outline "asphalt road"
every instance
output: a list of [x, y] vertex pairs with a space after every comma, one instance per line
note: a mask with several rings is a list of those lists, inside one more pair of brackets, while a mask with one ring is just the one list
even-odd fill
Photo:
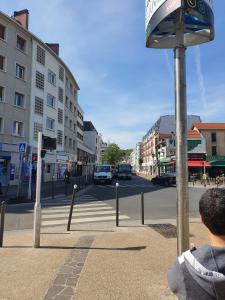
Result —
[[[129, 217], [130, 220], [141, 220], [141, 192], [144, 192], [145, 206], [145, 220], [170, 219], [176, 219], [176, 187], [170, 187], [154, 186], [147, 180], [134, 175], [132, 180], [119, 180], [119, 194], [120, 214]], [[103, 205], [107, 205], [107, 208], [102, 207], [102, 213], [96, 209], [83, 209], [83, 211], [95, 211], [95, 215], [106, 214], [105, 210], [109, 209], [111, 206], [113, 217], [116, 205], [115, 198], [115, 182], [111, 185], [93, 185], [84, 195], [80, 201], [83, 201], [86, 206], [89, 201], [93, 205], [102, 205], [99, 201], [103, 201]], [[5, 230], [10, 230], [29, 229], [33, 228], [33, 203], [28, 204], [10, 205], [7, 207], [5, 219]], [[198, 202], [205, 188], [189, 188], [189, 214], [191, 218], [199, 217], [198, 212]], [[42, 207], [48, 206], [53, 207], [60, 204], [64, 206], [70, 202], [59, 199], [56, 201], [46, 200]], [[90, 216], [91, 212], [88, 212], [88, 217], [87, 221], [94, 217], [94, 213]], [[62, 218], [58, 212], [56, 219], [58, 218], [62, 220]], [[67, 218], [67, 211], [62, 213], [64, 213], [64, 218]], [[83, 219], [86, 217], [84, 212], [81, 213]], [[80, 222], [86, 221], [79, 218]], [[55, 215], [51, 215], [51, 219], [53, 219]], [[105, 219], [103, 215], [102, 220]], [[100, 220], [97, 217], [96, 220]]]

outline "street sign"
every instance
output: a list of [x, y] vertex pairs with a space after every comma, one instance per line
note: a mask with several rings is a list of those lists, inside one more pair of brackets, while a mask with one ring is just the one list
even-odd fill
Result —
[[153, 48], [175, 48], [176, 34], [176, 21], [177, 13], [182, 9], [183, 13], [184, 31], [184, 46], [187, 47], [207, 42], [214, 39], [214, 23], [213, 4], [213, 0], [146, 0], [146, 15], [145, 20], [146, 42], [146, 47]]
[[26, 151], [27, 144], [25, 143], [20, 143], [19, 146], [19, 152], [21, 153], [25, 153]]

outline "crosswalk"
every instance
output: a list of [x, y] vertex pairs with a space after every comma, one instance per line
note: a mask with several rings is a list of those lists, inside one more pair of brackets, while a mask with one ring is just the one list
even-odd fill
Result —
[[[71, 225], [76, 224], [80, 224], [96, 222], [101, 222], [114, 221], [116, 217], [116, 212], [114, 208], [108, 204], [102, 201], [98, 201], [97, 199], [90, 195], [83, 195], [78, 198], [74, 206], [73, 212], [73, 216], [71, 221]], [[45, 205], [42, 211], [42, 228], [51, 227], [62, 226], [66, 226], [68, 222], [68, 218], [70, 209], [70, 200], [65, 199], [65, 200], [60, 199], [56, 199], [53, 206], [53, 201], [51, 204]], [[131, 219], [127, 215], [120, 214], [120, 220], [124, 220]], [[61, 205], [58, 204], [61, 203]]]
[[[119, 187], [122, 188], [149, 188], [151, 185], [151, 183], [147, 184], [132, 184], [132, 182], [128, 184], [122, 183], [119, 182]], [[98, 188], [103, 189], [106, 187], [113, 188], [115, 188], [115, 185], [99, 185]]]

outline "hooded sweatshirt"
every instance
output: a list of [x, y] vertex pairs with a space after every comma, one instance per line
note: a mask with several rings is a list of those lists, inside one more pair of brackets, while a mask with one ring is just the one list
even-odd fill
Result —
[[183, 253], [176, 261], [173, 266], [169, 269], [167, 274], [169, 286], [173, 293], [181, 300], [225, 300], [225, 247], [215, 247], [206, 245], [198, 249], [194, 248]]

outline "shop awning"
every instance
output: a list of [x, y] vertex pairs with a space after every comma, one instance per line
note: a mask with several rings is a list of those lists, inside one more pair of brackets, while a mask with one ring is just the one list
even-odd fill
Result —
[[225, 161], [211, 161], [210, 164], [212, 167], [225, 167]]
[[211, 165], [206, 161], [197, 161], [199, 160], [191, 161], [192, 160], [188, 161], [188, 167], [192, 168], [196, 168], [200, 167], [204, 168], [204, 166], [207, 167], [211, 167]]
[[172, 161], [170, 157], [166, 157], [168, 158], [162, 158], [164, 159], [160, 160], [160, 165], [162, 166], [166, 166], [174, 164], [175, 162], [173, 159]]

